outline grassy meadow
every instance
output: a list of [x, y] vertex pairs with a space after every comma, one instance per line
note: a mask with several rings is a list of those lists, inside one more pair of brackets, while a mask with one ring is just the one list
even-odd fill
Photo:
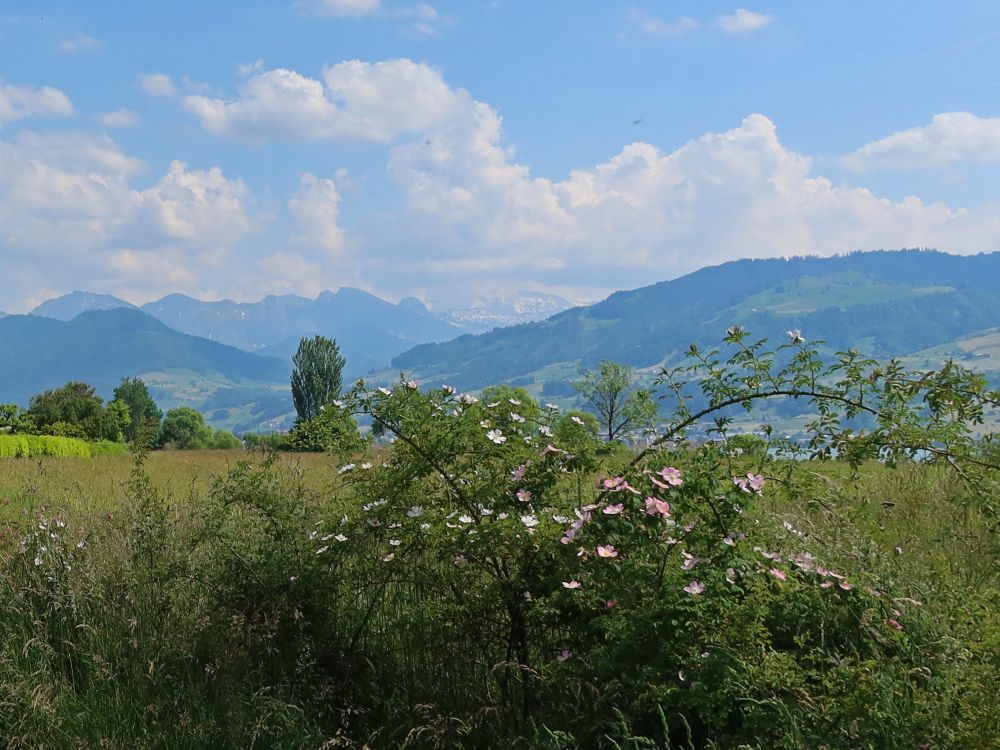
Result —
[[[570, 599], [577, 592], [527, 563], [521, 543], [495, 542], [525, 600], [508, 601], [511, 590], [460, 559], [449, 529], [463, 520], [446, 514], [419, 544], [397, 529], [388, 547], [374, 526], [386, 484], [369, 489], [343, 468], [348, 457], [208, 451], [152, 452], [139, 469], [130, 457], [13, 459], [0, 462], [0, 582], [0, 735], [8, 747], [124, 748], [147, 747], [585, 747], [990, 748], [1000, 735], [992, 686], [1000, 676], [996, 485], [967, 486], [946, 466], [868, 464], [857, 470], [836, 462], [773, 463], [764, 470], [769, 484], [741, 519], [761, 548], [789, 558], [801, 549], [849, 577], [849, 587], [822, 590], [794, 577], [752, 577], [750, 568], [727, 601], [670, 592], [655, 604], [648, 599], [658, 590], [610, 579], [615, 598]], [[604, 453], [581, 481], [560, 480], [559, 492], [576, 500], [629, 456], [620, 451]], [[512, 620], [527, 615], [521, 626], [533, 636], [510, 654]], [[388, 458], [385, 453], [349, 457], [354, 467]], [[404, 507], [419, 502], [395, 479]], [[530, 555], [544, 555], [541, 542], [529, 540]]]

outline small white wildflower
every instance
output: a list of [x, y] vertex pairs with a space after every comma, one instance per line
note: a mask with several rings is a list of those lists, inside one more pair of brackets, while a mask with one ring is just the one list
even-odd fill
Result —
[[420, 506], [414, 506], [411, 507], [407, 513], [408, 518], [416, 518], [424, 514], [424, 509]]
[[327, 545], [320, 547], [316, 552], [317, 556], [318, 555], [325, 553], [329, 548]]

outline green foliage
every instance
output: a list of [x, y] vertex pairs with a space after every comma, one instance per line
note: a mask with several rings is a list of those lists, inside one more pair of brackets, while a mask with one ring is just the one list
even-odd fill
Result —
[[160, 431], [160, 445], [184, 450], [195, 449], [238, 449], [243, 447], [242, 441], [231, 432], [223, 430], [214, 430], [206, 424], [204, 417], [201, 413], [190, 407], [178, 407], [167, 412]]
[[207, 444], [212, 439], [212, 429], [206, 424], [203, 414], [190, 407], [178, 407], [167, 412], [162, 425], [160, 436], [161, 445], [170, 445], [182, 449], [193, 449]]
[[243, 448], [243, 443], [240, 439], [230, 431], [219, 429], [212, 430], [211, 436], [202, 447], [211, 449], [230, 450], [234, 450]]
[[752, 462], [758, 462], [765, 459], [768, 448], [768, 442], [766, 438], [758, 435], [742, 433], [728, 436], [727, 443], [728, 450], [735, 455], [743, 456]]
[[120, 402], [128, 406], [129, 420], [123, 429], [125, 438], [128, 442], [133, 442], [143, 428], [158, 430], [163, 414], [152, 398], [144, 381], [137, 378], [123, 378], [119, 386], [115, 389], [112, 403]]
[[86, 440], [88, 436], [84, 428], [77, 424], [60, 421], [49, 424], [42, 428], [44, 434], [55, 437], [61, 437], [81, 439]]
[[331, 452], [347, 454], [365, 449], [367, 441], [362, 437], [357, 423], [348, 412], [334, 404], [330, 404], [322, 409], [317, 417], [298, 423], [288, 436], [283, 449], [301, 452]]
[[619, 439], [629, 432], [651, 426], [656, 419], [657, 409], [649, 390], [634, 388], [633, 383], [634, 377], [631, 368], [610, 360], [602, 360], [598, 365], [597, 370], [584, 372], [583, 378], [573, 384], [576, 390], [594, 411], [604, 436], [609, 443]]
[[121, 455], [125, 453], [125, 447], [119, 443], [108, 441], [89, 441], [77, 438], [46, 435], [28, 435], [24, 434], [14, 435], [0, 434], [0, 458], [22, 458], [48, 456], [57, 457], [87, 457], [103, 455]]
[[28, 413], [15, 404], [0, 404], [0, 433], [15, 434], [33, 432], [35, 427]]
[[269, 434], [251, 433], [246, 433], [242, 437], [245, 444], [248, 449], [267, 449], [275, 451], [287, 451], [292, 449], [291, 444], [291, 434], [283, 432], [274, 432]]
[[[522, 429], [532, 430], [539, 422], [542, 413], [542, 409], [537, 400], [523, 386], [497, 385], [483, 389], [480, 394], [480, 398], [485, 404], [498, 403], [493, 420], [495, 426], [507, 431], [515, 427]], [[516, 421], [523, 418], [523, 422]]]
[[68, 428], [63, 425], [71, 425], [77, 428], [89, 439], [118, 441], [121, 437], [121, 429], [120, 425], [123, 415], [117, 408], [110, 410], [104, 408], [102, 399], [96, 395], [94, 387], [84, 383], [73, 381], [57, 389], [47, 391], [32, 397], [29, 405], [28, 414], [40, 432], [47, 435], [54, 430], [58, 433], [69, 434]]
[[302, 338], [293, 359], [293, 370], [291, 376], [291, 390], [299, 422], [306, 422], [319, 416], [322, 408], [338, 398], [343, 387], [342, 377], [345, 361], [335, 340], [318, 335], [311, 339]]

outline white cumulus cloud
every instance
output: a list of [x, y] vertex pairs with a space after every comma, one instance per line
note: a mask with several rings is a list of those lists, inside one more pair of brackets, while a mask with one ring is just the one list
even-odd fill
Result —
[[949, 112], [934, 115], [930, 124], [897, 132], [865, 145], [841, 161], [846, 168], [860, 172], [879, 169], [908, 170], [947, 167], [956, 164], [1000, 164], [1000, 117], [981, 117], [968, 112]]
[[298, 226], [298, 230], [292, 240], [299, 244], [319, 248], [332, 253], [340, 249], [344, 242], [344, 234], [337, 222], [340, 212], [341, 197], [334, 179], [320, 178], [312, 174], [303, 174], [300, 181], [300, 188], [290, 200], [288, 207]]
[[311, 140], [346, 138], [379, 142], [391, 141], [403, 133], [421, 131], [452, 117], [468, 103], [468, 94], [450, 88], [437, 70], [425, 64], [402, 59], [373, 63], [351, 60], [324, 68], [321, 81], [287, 69], [275, 69], [255, 73], [240, 84], [238, 98], [227, 100], [197, 95], [184, 97], [183, 106], [196, 115], [205, 129], [215, 133], [257, 139]]
[[206, 170], [188, 170], [187, 165], [176, 160], [170, 164], [168, 173], [155, 185], [145, 190], [132, 192], [131, 196], [141, 215], [145, 215], [165, 238], [216, 246], [230, 245], [253, 228], [245, 206], [250, 192], [241, 180], [228, 180], [217, 166]]
[[233, 275], [226, 267], [236, 243], [257, 226], [248, 209], [250, 194], [243, 182], [226, 178], [218, 168], [194, 171], [175, 161], [166, 175], [147, 188], [136, 188], [131, 184], [147, 173], [146, 164], [122, 152], [109, 137], [84, 133], [20, 133], [11, 141], [0, 140], [0, 255], [4, 261], [4, 273], [0, 274], [0, 299], [25, 306], [36, 290], [87, 288], [121, 294], [138, 301], [181, 289], [192, 293], [224, 282]]
[[747, 10], [739, 7], [734, 13], [719, 16], [718, 21], [722, 29], [728, 34], [749, 34], [765, 28], [774, 21], [774, 16]]
[[6, 84], [0, 84], [0, 128], [10, 122], [32, 116], [66, 117], [75, 114], [75, 108], [67, 95], [60, 90], [47, 86], [36, 88]]
[[470, 284], [495, 284], [511, 288], [521, 279], [542, 275], [565, 285], [626, 287], [660, 280], [706, 265], [740, 257], [768, 257], [801, 254], [827, 255], [859, 248], [935, 246], [962, 253], [1000, 248], [1000, 222], [989, 208], [968, 211], [910, 197], [898, 202], [876, 196], [866, 188], [838, 185], [814, 173], [812, 159], [785, 148], [772, 121], [763, 115], [751, 115], [731, 131], [706, 134], [668, 153], [649, 143], [632, 143], [604, 163], [574, 171], [564, 180], [535, 176], [503, 146], [500, 117], [486, 105], [477, 103], [464, 120], [393, 150], [389, 171], [406, 196], [409, 209], [426, 250], [399, 270], [414, 277], [448, 273], [468, 276]]

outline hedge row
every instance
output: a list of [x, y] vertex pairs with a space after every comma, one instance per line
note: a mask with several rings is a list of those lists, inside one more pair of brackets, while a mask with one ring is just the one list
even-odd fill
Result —
[[32, 457], [39, 456], [53, 456], [66, 457], [70, 456], [87, 457], [106, 455], [119, 455], [126, 452], [126, 445], [109, 441], [89, 442], [83, 439], [63, 437], [28, 435], [0, 435], [0, 458]]

